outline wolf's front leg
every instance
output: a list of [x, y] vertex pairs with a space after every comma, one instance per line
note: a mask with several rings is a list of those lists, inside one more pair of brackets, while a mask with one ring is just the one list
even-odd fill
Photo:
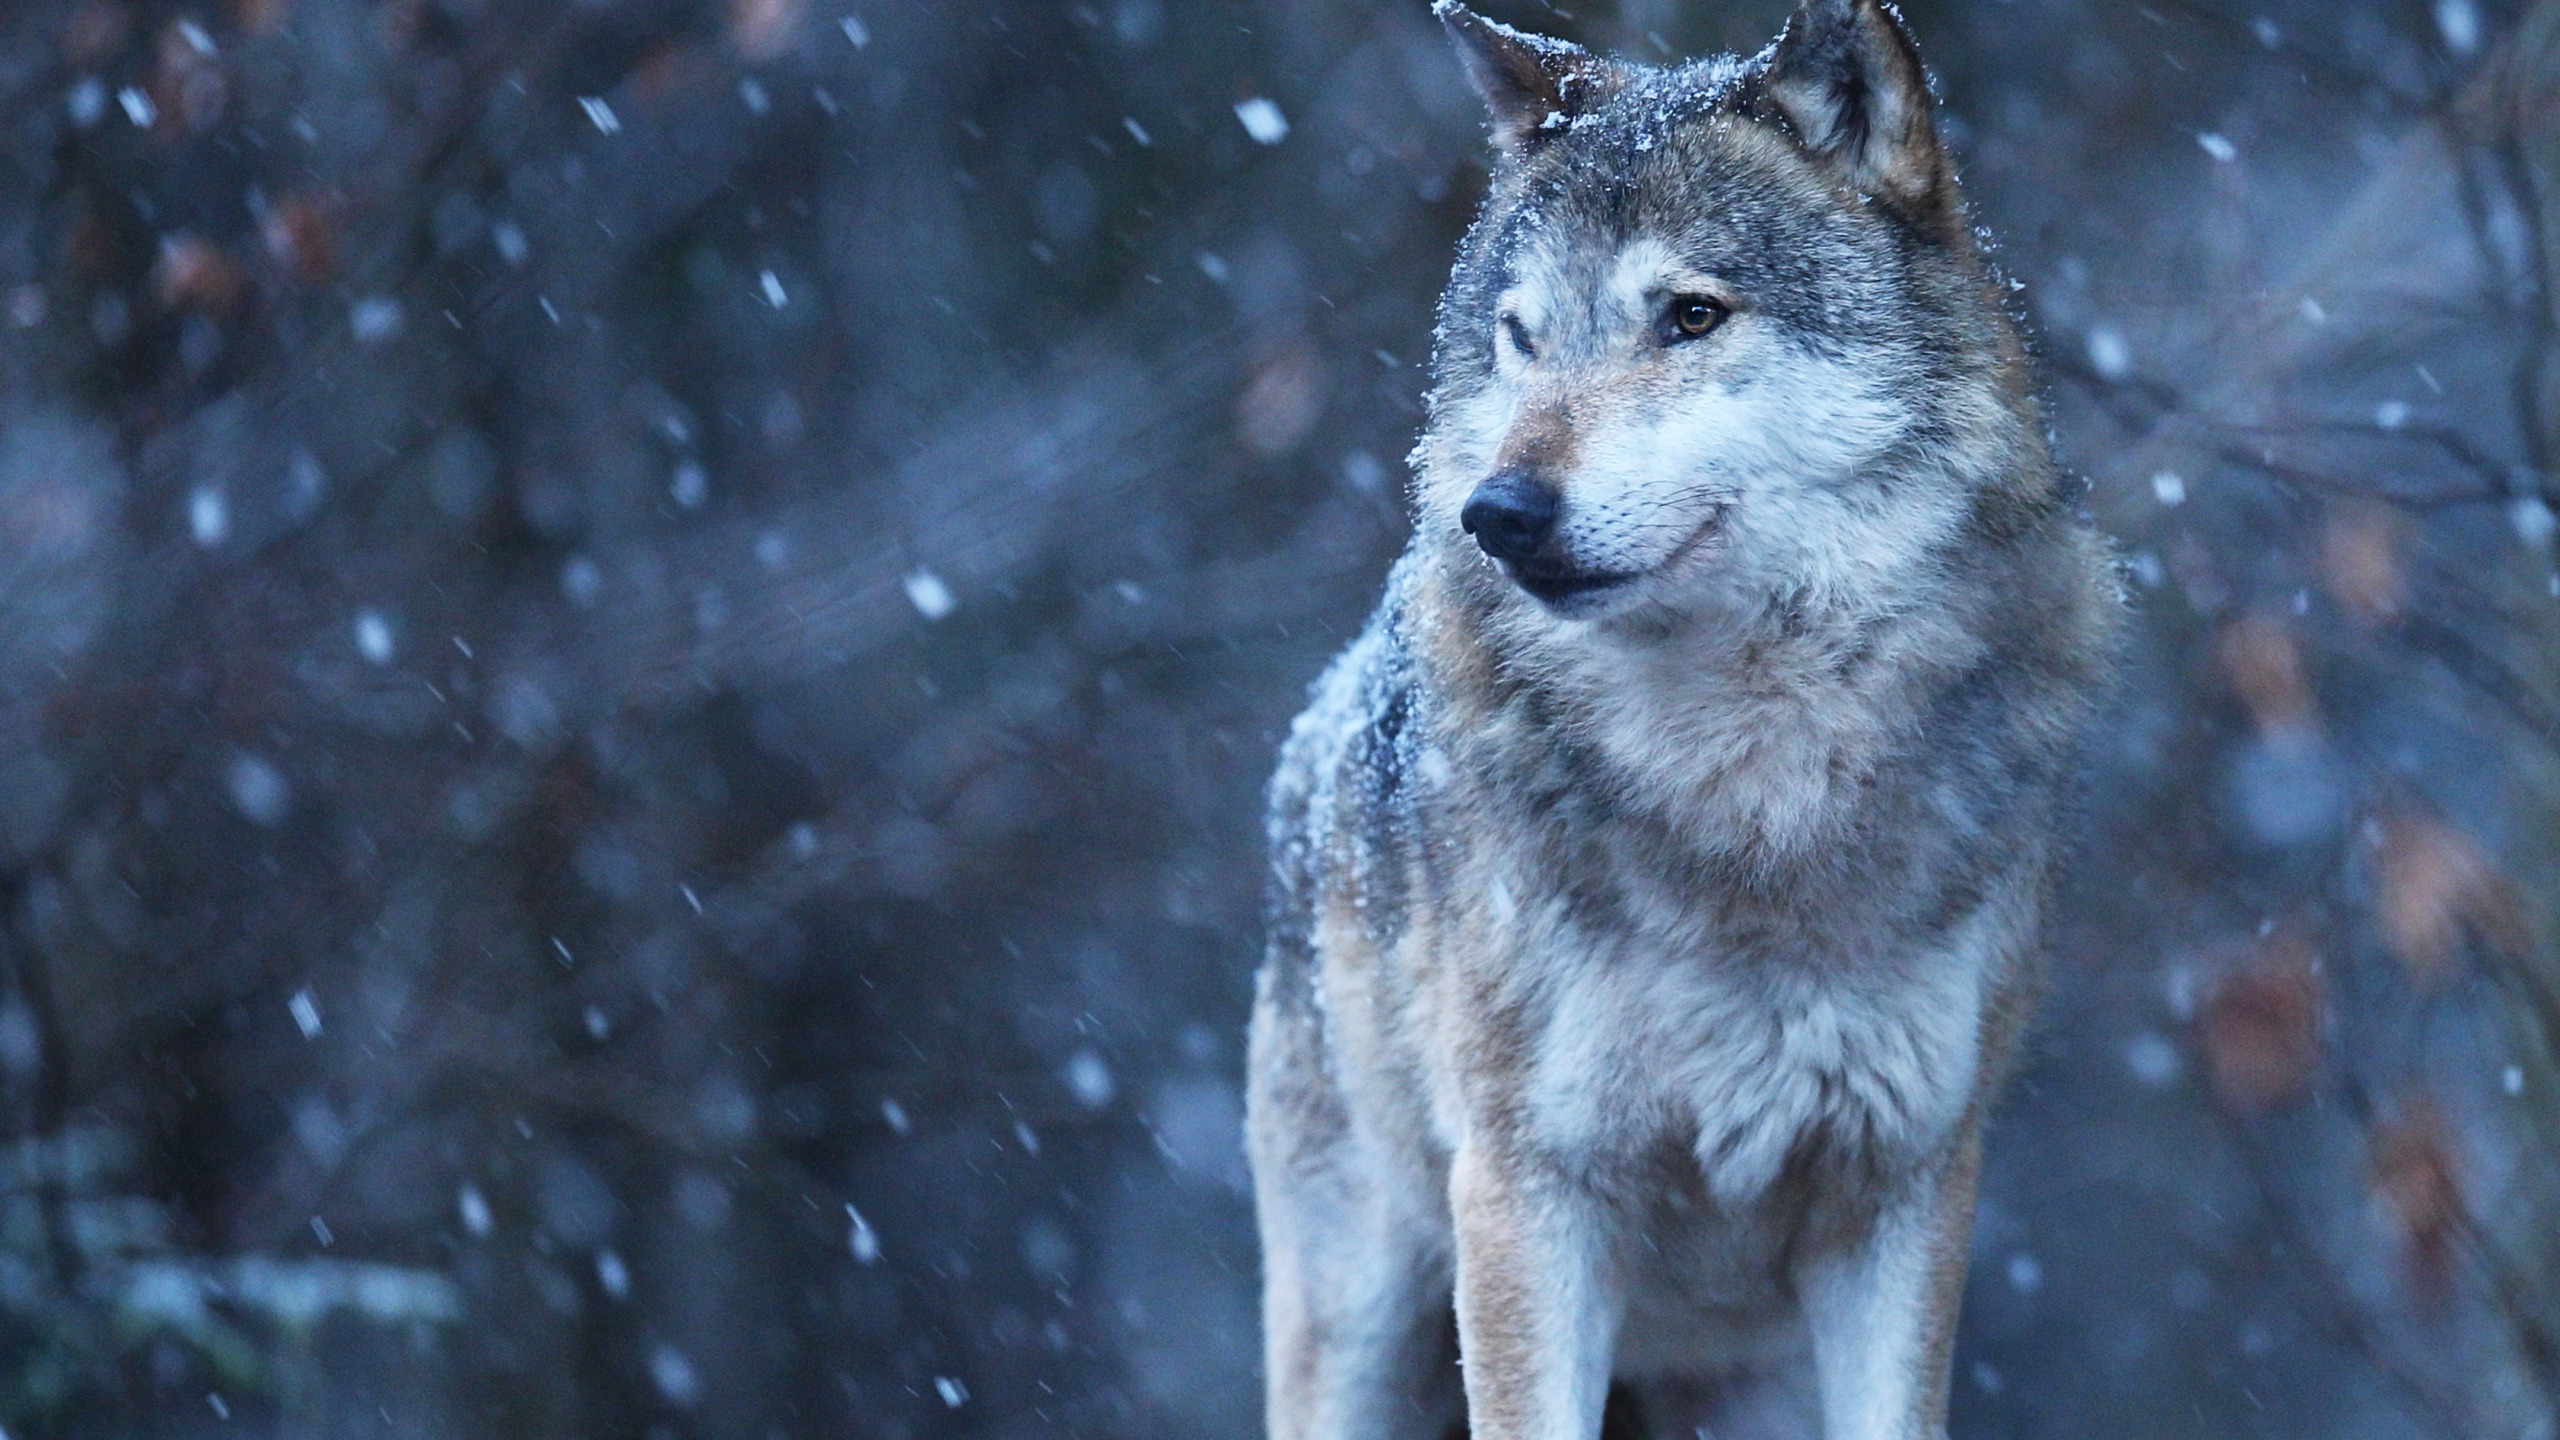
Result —
[[1264, 1250], [1264, 1321], [1268, 1440], [1439, 1440], [1458, 1413], [1448, 1346], [1449, 1277], [1444, 1250], [1423, 1224], [1365, 1188], [1360, 1177], [1312, 1176], [1287, 1184], [1264, 1183], [1260, 1203]]
[[1457, 1311], [1470, 1440], [1590, 1440], [1599, 1432], [1624, 1299], [1605, 1204], [1587, 1190], [1538, 1162], [1489, 1145], [1469, 1144], [1453, 1160], [1450, 1188], [1457, 1254]]
[[1979, 1126], [1969, 1117], [1948, 1152], [1935, 1163], [1900, 1181], [1888, 1192], [1872, 1222], [1853, 1242], [1825, 1250], [1800, 1265], [1797, 1278], [1812, 1342], [1826, 1440], [1945, 1440], [1949, 1370], [1980, 1163]]
[[1263, 1252], [1268, 1440], [1439, 1440], [1460, 1409], [1449, 1338], [1450, 1260], [1441, 1180], [1421, 1156], [1425, 1147], [1356, 1120], [1334, 1078], [1341, 1068], [1324, 1051], [1323, 1027], [1313, 1007], [1287, 1005], [1281, 989], [1267, 978], [1253, 1024], [1247, 1124]]

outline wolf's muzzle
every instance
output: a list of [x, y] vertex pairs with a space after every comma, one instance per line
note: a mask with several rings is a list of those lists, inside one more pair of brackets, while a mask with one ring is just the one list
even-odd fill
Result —
[[1524, 470], [1515, 468], [1498, 472], [1476, 486], [1460, 512], [1461, 525], [1487, 555], [1499, 560], [1521, 562], [1535, 554], [1553, 531], [1561, 500], [1556, 490]]

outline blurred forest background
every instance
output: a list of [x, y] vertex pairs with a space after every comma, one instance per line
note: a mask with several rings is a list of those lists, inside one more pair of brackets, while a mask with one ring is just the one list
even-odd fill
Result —
[[[0, 23], [0, 1416], [9, 1436], [1233, 1437], [1258, 1427], [1254, 1252], [1238, 1137], [1241, 1032], [1259, 941], [1259, 787], [1302, 688], [1361, 618], [1398, 543], [1434, 293], [1485, 179], [1480, 110], [1418, 0], [13, 0]], [[1957, 1371], [1959, 1437], [2552, 1437], [2560, 1387], [2560, 584], [2552, 564], [2560, 399], [2560, 4], [2552, 0], [1908, 0], [1974, 199], [2036, 334], [2062, 449], [2126, 551], [2140, 616], [2124, 694], [2091, 737], [2087, 834], [2034, 1056], [1995, 1128]], [[1495, 16], [1654, 59], [1764, 43], [1784, 0], [1488, 0]]]

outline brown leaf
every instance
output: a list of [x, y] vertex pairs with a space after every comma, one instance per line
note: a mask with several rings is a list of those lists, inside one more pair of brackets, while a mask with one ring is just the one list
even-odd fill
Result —
[[2528, 948], [2521, 909], [2513, 888], [2467, 835], [2434, 817], [2404, 809], [2379, 817], [2373, 831], [2380, 877], [2377, 917], [2385, 942], [2415, 980], [2425, 985], [2441, 978], [2460, 954], [2467, 934], [2511, 956]]
[[279, 28], [285, 19], [288, 8], [288, 0], [233, 0], [232, 9], [235, 22], [242, 31], [253, 33], [267, 33]]
[[751, 62], [770, 61], [787, 51], [797, 41], [806, 7], [805, 0], [731, 0], [729, 11], [731, 40], [740, 55]]
[[217, 313], [229, 310], [240, 294], [241, 280], [237, 268], [218, 246], [198, 235], [182, 233], [165, 238], [151, 278], [159, 302], [170, 309], [191, 308]]
[[219, 123], [228, 104], [230, 83], [227, 71], [209, 34], [192, 18], [172, 22], [160, 32], [157, 43], [157, 68], [151, 89], [163, 115], [174, 115], [190, 130], [202, 132]]
[[311, 195], [288, 196], [272, 207], [262, 223], [261, 234], [269, 254], [293, 277], [306, 284], [326, 280], [334, 270], [337, 221], [332, 204]]
[[71, 192], [57, 237], [64, 268], [74, 279], [105, 283], [121, 276], [122, 252], [116, 228], [109, 223], [98, 191], [85, 187]]
[[712, 52], [701, 43], [669, 43], [656, 46], [636, 60], [627, 79], [631, 98], [644, 104], [711, 84], [723, 73]]
[[2271, 933], [2241, 970], [2220, 983], [2202, 1005], [2197, 1018], [2198, 1035], [2215, 1093], [2228, 1106], [2241, 1114], [2255, 1114], [2308, 1093], [2320, 1060], [2325, 987], [2310, 938], [2300, 927], [2284, 926]]
[[61, 34], [63, 56], [71, 65], [83, 67], [97, 65], [113, 56], [124, 44], [130, 29], [130, 16], [125, 7], [107, 0], [82, 0], [65, 20]]
[[2285, 620], [2261, 610], [2241, 617], [2224, 627], [2214, 654], [2230, 684], [2261, 731], [2297, 734], [2316, 731], [2320, 726], [2317, 707], [2296, 640]]
[[2452, 1132], [2438, 1105], [2422, 1093], [2405, 1100], [2396, 1116], [2373, 1127], [2370, 1185], [2400, 1237], [2412, 1284], [2427, 1303], [2441, 1303], [2449, 1293], [2457, 1245], [2466, 1211]]
[[2366, 625], [2380, 625], [2395, 619], [2408, 603], [2407, 584], [2402, 556], [2408, 537], [2408, 524], [2398, 513], [2376, 504], [2333, 507], [2322, 530], [2319, 558], [2325, 587], [2349, 616]]
[[1290, 451], [1303, 439], [1319, 417], [1323, 403], [1320, 368], [1312, 347], [1300, 342], [1279, 350], [1251, 376], [1236, 404], [1236, 428], [1239, 438], [1252, 453], [1268, 460]]

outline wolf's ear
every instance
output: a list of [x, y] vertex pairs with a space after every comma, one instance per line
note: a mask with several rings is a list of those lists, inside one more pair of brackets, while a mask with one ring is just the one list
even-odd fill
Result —
[[1776, 44], [1766, 74], [1767, 93], [1808, 150], [1839, 165], [1856, 188], [1915, 201], [1931, 193], [1945, 172], [1925, 76], [1915, 48], [1894, 11], [1884, 0], [1802, 0]]
[[1454, 0], [1434, 0], [1433, 11], [1449, 33], [1470, 79], [1491, 110], [1493, 144], [1498, 150], [1515, 155], [1526, 152], [1552, 129], [1597, 106], [1620, 86], [1618, 67], [1578, 45], [1546, 37], [1527, 34], [1479, 16]]

